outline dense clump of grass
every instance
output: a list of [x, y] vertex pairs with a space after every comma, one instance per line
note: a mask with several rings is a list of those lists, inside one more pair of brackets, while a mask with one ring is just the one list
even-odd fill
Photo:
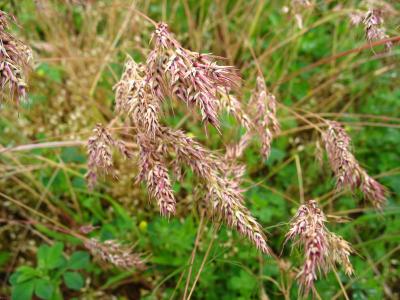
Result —
[[[62, 3], [44, 0], [1, 6], [18, 25], [7, 29], [5, 35], [30, 45], [35, 53], [35, 67], [29, 81], [28, 108], [9, 109], [7, 100], [1, 110], [0, 195], [4, 202], [0, 211], [4, 229], [1, 233], [0, 266], [4, 283], [0, 292], [18, 299], [29, 299], [33, 295], [42, 299], [81, 297], [91, 299], [121, 297], [132, 299], [210, 299], [295, 298], [299, 295], [322, 298], [396, 298], [398, 238], [398, 136], [399, 121], [397, 101], [398, 35], [395, 20], [399, 13], [399, 5], [383, 1], [338, 4], [307, 1], [266, 2], [262, 1], [183, 2], [73, 1]], [[4, 99], [20, 96], [13, 85], [3, 86]], [[295, 248], [282, 247], [289, 239]], [[240, 239], [241, 235], [249, 239], [256, 247]]]

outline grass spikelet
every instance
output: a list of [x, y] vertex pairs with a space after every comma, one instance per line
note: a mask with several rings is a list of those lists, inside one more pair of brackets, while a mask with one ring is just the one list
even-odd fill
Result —
[[343, 266], [347, 275], [353, 274], [353, 269], [349, 259], [350, 254], [354, 251], [350, 248], [350, 244], [337, 235], [332, 233], [326, 228], [325, 224], [327, 220], [324, 214], [317, 204], [316, 200], [310, 200], [305, 204], [300, 206], [290, 223], [290, 228], [287, 234], [285, 243], [289, 240], [296, 241], [294, 245], [299, 244], [304, 252], [304, 262], [297, 276], [302, 291], [306, 296], [317, 279], [318, 273], [325, 274], [337, 263]]
[[101, 173], [111, 174], [115, 176], [112, 154], [112, 147], [116, 148], [125, 158], [130, 158], [131, 154], [127, 148], [124, 142], [120, 140], [114, 140], [109, 131], [99, 123], [93, 131], [94, 135], [89, 138], [87, 143], [88, 155], [88, 172], [86, 176], [89, 186], [92, 190], [97, 181], [98, 174]]
[[95, 238], [92, 238], [85, 241], [84, 245], [90, 252], [93, 256], [98, 257], [102, 260], [108, 262], [117, 267], [127, 269], [136, 268], [141, 270], [145, 269], [145, 264], [140, 255], [132, 252], [132, 248], [122, 245], [114, 240], [109, 240], [102, 242]]
[[337, 182], [336, 183], [338, 189], [342, 189], [346, 187], [353, 191], [360, 189], [366, 199], [370, 201], [377, 209], [382, 209], [386, 201], [386, 188], [372, 178], [367, 173], [359, 164], [350, 149], [351, 140], [339, 122], [329, 122], [327, 131], [324, 133], [323, 138], [330, 165], [336, 177]]
[[0, 10], [0, 84], [2, 92], [7, 93], [4, 88], [7, 86], [11, 99], [15, 100], [17, 104], [21, 101], [25, 100], [27, 85], [25, 79], [32, 56], [32, 52], [30, 48], [11, 34], [8, 31], [11, 18], [6, 12]]

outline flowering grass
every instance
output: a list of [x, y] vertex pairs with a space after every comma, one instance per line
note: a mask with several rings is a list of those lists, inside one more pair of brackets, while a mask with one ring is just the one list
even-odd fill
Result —
[[[110, 299], [114, 297], [133, 299], [294, 299], [298, 298], [361, 299], [396, 298], [398, 238], [399, 122], [397, 97], [398, 93], [398, 5], [387, 1], [328, 3], [312, 1], [219, 1], [215, 2], [77, 1], [60, 2], [23, 0], [16, 6], [11, 3], [3, 6], [1, 34], [3, 52], [2, 87], [0, 169], [1, 223], [0, 273], [4, 281], [0, 294], [18, 299], [61, 297], [65, 298]], [[27, 45], [35, 52], [33, 69], [28, 79], [27, 74]], [[55, 252], [43, 259], [38, 249]], [[17, 99], [22, 100], [17, 110], [10, 108]]]

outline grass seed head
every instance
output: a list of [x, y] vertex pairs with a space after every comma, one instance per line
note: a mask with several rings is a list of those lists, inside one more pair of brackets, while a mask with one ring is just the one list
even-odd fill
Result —
[[317, 279], [318, 273], [325, 273], [337, 263], [343, 266], [347, 275], [353, 274], [353, 269], [349, 259], [350, 255], [353, 251], [348, 243], [340, 237], [330, 232], [325, 225], [327, 221], [325, 216], [315, 200], [310, 200], [305, 204], [300, 206], [296, 214], [290, 222], [290, 228], [286, 236], [286, 241], [293, 240], [303, 249], [305, 258], [302, 266], [297, 276], [301, 289], [304, 294], [308, 294], [309, 290], [313, 287], [314, 283]]
[[[124, 72], [119, 83], [115, 86], [117, 109], [122, 108], [127, 112], [135, 128], [137, 140], [140, 150], [138, 179], [146, 182], [151, 196], [157, 201], [162, 215], [169, 216], [174, 214], [176, 203], [168, 170], [167, 158], [173, 151], [175, 159], [173, 166], [173, 170], [181, 170], [183, 165], [189, 166], [205, 185], [207, 191], [206, 202], [213, 216], [217, 216], [230, 226], [248, 238], [263, 252], [268, 254], [269, 250], [261, 227], [243, 204], [242, 192], [239, 181], [244, 172], [243, 167], [228, 165], [225, 160], [204, 147], [181, 131], [162, 126], [159, 122], [160, 104], [169, 94], [175, 94], [187, 103], [197, 103], [201, 107], [205, 117], [212, 123], [216, 124], [218, 109], [213, 103], [217, 101], [217, 92], [225, 98], [222, 105], [231, 110], [232, 114], [236, 114], [243, 124], [250, 124], [250, 118], [243, 112], [237, 99], [227, 94], [227, 90], [234, 88], [238, 80], [232, 67], [219, 66], [211, 60], [211, 56], [191, 52], [181, 47], [168, 31], [168, 27], [164, 24], [159, 24], [153, 35], [155, 48], [149, 55], [146, 66], [142, 68], [131, 59], [127, 61]], [[264, 106], [274, 112], [274, 105], [266, 102]], [[161, 93], [162, 97], [157, 96]]]
[[8, 31], [11, 19], [9, 15], [3, 11], [0, 10], [0, 84], [2, 93], [6, 93], [5, 88], [7, 85], [10, 98], [15, 100], [17, 104], [26, 99], [26, 93], [27, 85], [25, 80], [31, 59], [32, 59], [32, 52], [30, 48], [11, 34]]
[[221, 66], [217, 64], [213, 56], [208, 54], [202, 54], [183, 48], [168, 30], [168, 26], [164, 23], [159, 23], [153, 35], [154, 47], [147, 60], [147, 68], [148, 66], [147, 78], [155, 96], [162, 100], [171, 95], [189, 105], [197, 105], [200, 109], [203, 121], [207, 121], [215, 127], [219, 128], [218, 113], [221, 104], [219, 100], [222, 97], [228, 97], [230, 91], [239, 87], [241, 80], [236, 69], [231, 66]]
[[131, 153], [127, 148], [124, 142], [120, 140], [114, 140], [109, 131], [104, 127], [100, 124], [97, 124], [95, 129], [93, 131], [94, 134], [89, 138], [87, 143], [88, 159], [88, 172], [86, 175], [89, 187], [92, 189], [95, 185], [97, 181], [98, 173], [102, 173], [111, 174], [115, 176], [113, 160], [112, 153], [112, 149], [115, 148], [126, 158], [131, 158]]
[[354, 191], [359, 188], [364, 195], [364, 197], [372, 203], [376, 208], [381, 209], [386, 201], [386, 189], [374, 179], [368, 175], [366, 171], [360, 166], [350, 149], [351, 140], [340, 123], [336, 122], [329, 122], [327, 131], [324, 133], [323, 138], [325, 144], [325, 148], [327, 153], [332, 170], [336, 176], [337, 181], [336, 185], [339, 190], [346, 187]]
[[139, 254], [133, 253], [131, 248], [123, 245], [114, 240], [109, 240], [102, 242], [94, 238], [92, 238], [85, 241], [84, 245], [90, 252], [93, 256], [98, 257], [104, 261], [108, 262], [120, 268], [128, 269], [135, 268], [141, 270], [145, 269], [145, 264], [143, 260]]

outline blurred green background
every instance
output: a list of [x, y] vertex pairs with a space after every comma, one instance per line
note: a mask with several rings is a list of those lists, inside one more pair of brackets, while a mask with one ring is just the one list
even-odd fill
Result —
[[[389, 36], [399, 36], [400, 2], [394, 1], [316, 1], [306, 8], [291, 1], [230, 0], [134, 1], [135, 10], [130, 9], [132, 2], [127, 0], [82, 1], [16, 0], [0, 2], [0, 8], [15, 16], [18, 24], [11, 31], [33, 48], [35, 61], [29, 80], [29, 102], [18, 108], [4, 100], [0, 112], [0, 144], [12, 150], [0, 152], [0, 260], [1, 296], [8, 297], [15, 286], [10, 277], [18, 268], [25, 267], [28, 275], [42, 280], [34, 284], [40, 299], [182, 299], [186, 289], [188, 294], [197, 275], [199, 279], [191, 294], [191, 299], [298, 299], [296, 272], [303, 260], [302, 252], [283, 244], [289, 221], [296, 211], [304, 194], [304, 199], [317, 199], [329, 219], [328, 228], [351, 243], [356, 252], [351, 258], [356, 274], [348, 279], [340, 269], [320, 277], [316, 284], [317, 299], [400, 299], [400, 251], [400, 110], [399, 47], [395, 45], [390, 53], [380, 47], [365, 47], [359, 51], [345, 52], [366, 45], [363, 26], [350, 25], [348, 14], [374, 5], [385, 10], [385, 26]], [[278, 117], [282, 126], [282, 134], [273, 141], [271, 158], [264, 162], [260, 156], [258, 144], [248, 148], [241, 161], [247, 166], [244, 184], [246, 204], [264, 228], [274, 252], [280, 254], [279, 261], [261, 254], [235, 232], [208, 220], [199, 238], [199, 246], [195, 254], [189, 288], [185, 288], [189, 272], [189, 264], [199, 224], [196, 183], [188, 169], [185, 180], [174, 185], [177, 201], [177, 215], [169, 220], [161, 217], [155, 202], [150, 200], [145, 185], [135, 183], [137, 156], [128, 161], [115, 157], [119, 180], [105, 177], [94, 191], [88, 191], [84, 177], [86, 170], [86, 151], [84, 144], [98, 122], [106, 124], [115, 118], [113, 86], [119, 79], [127, 53], [139, 62], [145, 62], [153, 27], [137, 10], [157, 21], [165, 21], [184, 46], [195, 51], [211, 53], [228, 58], [223, 63], [235, 65], [243, 77], [242, 101], [248, 102], [260, 66], [268, 86], [280, 102], [291, 108], [278, 108]], [[362, 166], [390, 190], [387, 207], [379, 214], [358, 194], [334, 193], [335, 182], [326, 159], [322, 167], [316, 160], [317, 133], [303, 118], [318, 125], [321, 118], [341, 121], [352, 139], [354, 153]], [[88, 235], [104, 240], [113, 239], [132, 246], [147, 259], [147, 270], [122, 270], [90, 258], [79, 239], [53, 229], [56, 222], [78, 232], [80, 226], [91, 224], [97, 228]], [[221, 151], [244, 132], [228, 114], [221, 117], [222, 134], [201, 124], [200, 113], [174, 101], [165, 104], [163, 122], [173, 127], [183, 129], [209, 148]], [[50, 257], [56, 262], [61, 257], [69, 261], [69, 269], [38, 267], [52, 264]], [[27, 284], [14, 299], [28, 299], [32, 284]], [[28, 144], [26, 149], [14, 147]], [[115, 127], [124, 125], [118, 120]], [[129, 142], [129, 134], [122, 137]], [[199, 274], [204, 257], [204, 266]]]

